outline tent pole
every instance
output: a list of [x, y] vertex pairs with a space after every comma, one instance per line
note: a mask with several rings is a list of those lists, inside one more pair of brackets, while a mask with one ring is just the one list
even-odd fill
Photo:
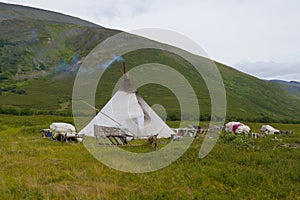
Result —
[[122, 126], [122, 124], [113, 119], [113, 118], [102, 112], [100, 110], [86, 102], [82, 100], [82, 102], [89, 106], [89, 107], [93, 108], [108, 118], [115, 122], [120, 126]]
[[126, 66], [125, 62], [121, 63], [123, 64], [123, 73], [125, 76], [126, 72]]
[[115, 122], [120, 126], [122, 126], [122, 124], [118, 122], [108, 115], [100, 111], [100, 113], [107, 117], [108, 118]]
[[90, 107], [94, 109], [99, 112], [100, 110], [86, 102], [82, 100], [81, 101]]
[[129, 78], [128, 77], [126, 73], [126, 66], [125, 62], [121, 63], [123, 64], [123, 75], [125, 80]]
[[[102, 114], [116, 123], [120, 126], [122, 126], [122, 124], [118, 122], [108, 115], [100, 111], [101, 115]], [[134, 133], [133, 133], [129, 130], [126, 128], [125, 129], [129, 132], [134, 136]]]

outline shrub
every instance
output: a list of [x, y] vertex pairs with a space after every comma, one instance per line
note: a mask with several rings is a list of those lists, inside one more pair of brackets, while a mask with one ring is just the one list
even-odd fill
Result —
[[232, 144], [237, 148], [248, 148], [250, 147], [255, 148], [254, 143], [254, 139], [249, 136], [245, 134], [241, 134], [237, 135], [230, 133], [222, 133], [220, 137], [223, 141], [224, 143], [228, 143]]
[[2, 105], [0, 108], [0, 113], [5, 114], [21, 115], [20, 114], [20, 109], [16, 107], [12, 106], [10, 106]]
[[180, 120], [181, 116], [180, 118], [180, 114], [176, 113], [171, 113], [171, 114], [167, 116], [167, 120], [170, 121], [176, 121]]
[[22, 94], [26, 94], [26, 91], [22, 89], [21, 90], [17, 90], [16, 93], [22, 95]]

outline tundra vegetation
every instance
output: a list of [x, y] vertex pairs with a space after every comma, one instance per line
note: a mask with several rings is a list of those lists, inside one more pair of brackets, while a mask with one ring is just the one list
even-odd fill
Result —
[[[299, 149], [300, 139], [300, 99], [294, 89], [286, 91], [277, 83], [267, 82], [238, 71], [228, 66], [216, 62], [225, 86], [227, 101], [227, 121], [241, 121], [250, 126], [253, 132], [259, 132], [261, 126], [267, 123], [281, 130], [293, 130], [293, 135], [270, 135], [263, 138], [253, 139], [245, 136], [222, 133], [215, 147], [205, 159], [198, 159], [198, 153], [204, 138], [196, 139], [182, 157], [166, 168], [153, 172], [141, 174], [133, 174], [116, 171], [97, 161], [85, 148], [82, 144], [54, 142], [40, 137], [39, 129], [48, 128], [52, 122], [73, 123], [72, 112], [72, 90], [77, 70], [91, 50], [107, 38], [120, 32], [57, 13], [0, 3], [0, 139], [0, 199], [300, 199], [300, 153]], [[210, 95], [203, 79], [187, 60], [168, 52], [155, 49], [145, 49], [122, 55], [129, 69], [147, 63], [160, 63], [174, 68], [188, 80], [196, 93], [201, 113], [199, 125], [203, 126], [210, 118]], [[169, 89], [157, 84], [149, 84], [137, 89], [149, 105], [159, 104], [163, 106], [168, 114], [167, 123], [172, 127], [177, 127], [181, 114], [187, 121], [195, 108], [191, 107], [186, 113], [181, 113], [179, 104], [175, 96]], [[97, 109], [101, 109], [110, 98], [115, 84], [122, 75], [120, 64], [116, 62], [108, 67], [98, 85], [95, 97]], [[153, 151], [153, 147], [145, 141], [134, 141], [132, 146], [120, 147], [126, 150], [140, 153]], [[157, 148], [162, 148], [168, 141], [161, 139]], [[208, 61], [202, 57], [203, 65]]]
[[[242, 136], [229, 136], [223, 133], [214, 148], [206, 158], [199, 160], [198, 155], [203, 138], [196, 139], [184, 155], [169, 166], [158, 171], [141, 174], [134, 174], [117, 171], [102, 164], [91, 155], [82, 144], [56, 142], [40, 137], [39, 130], [47, 127], [54, 121], [73, 123], [72, 118], [66, 117], [40, 115], [36, 116], [26, 116], [0, 115], [0, 136], [2, 142], [0, 148], [0, 199], [7, 199], [150, 199], [298, 199], [300, 195], [300, 148], [279, 147], [281, 143], [300, 144], [300, 124], [278, 124], [274, 123], [270, 125], [283, 130], [294, 130], [292, 135], [271, 135], [264, 138], [253, 139]], [[121, 147], [129, 151], [142, 152], [153, 151], [152, 146], [144, 141], [133, 147]], [[254, 132], [259, 132], [262, 123], [248, 123]], [[178, 126], [178, 122], [167, 122], [172, 127]], [[160, 141], [159, 148], [163, 146], [166, 141]], [[205, 121], [199, 124], [204, 125]]]

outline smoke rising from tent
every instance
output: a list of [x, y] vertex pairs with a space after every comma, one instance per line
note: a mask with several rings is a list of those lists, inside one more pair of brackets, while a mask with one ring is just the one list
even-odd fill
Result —
[[97, 71], [98, 70], [104, 71], [108, 69], [114, 62], [123, 62], [126, 60], [121, 56], [119, 56], [113, 55], [112, 58], [107, 61], [103, 63], [99, 63], [93, 66], [86, 67], [79, 72], [80, 73], [85, 73], [86, 75], [90, 75]]
[[59, 74], [65, 72], [72, 72], [77, 71], [78, 67], [80, 67], [81, 63], [81, 56], [76, 53], [74, 53], [71, 57], [69, 61], [61, 60], [59, 64], [52, 69], [52, 73], [55, 74]]
[[118, 62], [125, 62], [124, 58], [121, 56], [114, 56], [114, 60]]
[[123, 57], [121, 56], [119, 56], [113, 55], [113, 58], [110, 60], [103, 64], [102, 65], [102, 69], [105, 70], [111, 66], [114, 62], [124, 62], [125, 61]]

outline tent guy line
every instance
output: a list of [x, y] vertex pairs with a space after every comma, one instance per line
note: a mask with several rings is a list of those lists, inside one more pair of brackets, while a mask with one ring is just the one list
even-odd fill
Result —
[[[81, 101], [90, 107], [95, 109], [97, 111], [113, 121], [118, 124], [119, 128], [122, 127], [122, 124], [117, 121], [108, 115], [104, 113], [100, 110], [86, 102], [82, 100]], [[131, 130], [126, 129], [126, 131], [127, 131], [133, 135], [135, 134], [130, 131]]]
[[82, 100], [81, 101], [92, 108], [94, 108], [94, 109], [102, 114], [108, 118], [115, 122], [120, 126], [121, 126], [123, 125], [108, 115], [104, 113], [95, 107]]

